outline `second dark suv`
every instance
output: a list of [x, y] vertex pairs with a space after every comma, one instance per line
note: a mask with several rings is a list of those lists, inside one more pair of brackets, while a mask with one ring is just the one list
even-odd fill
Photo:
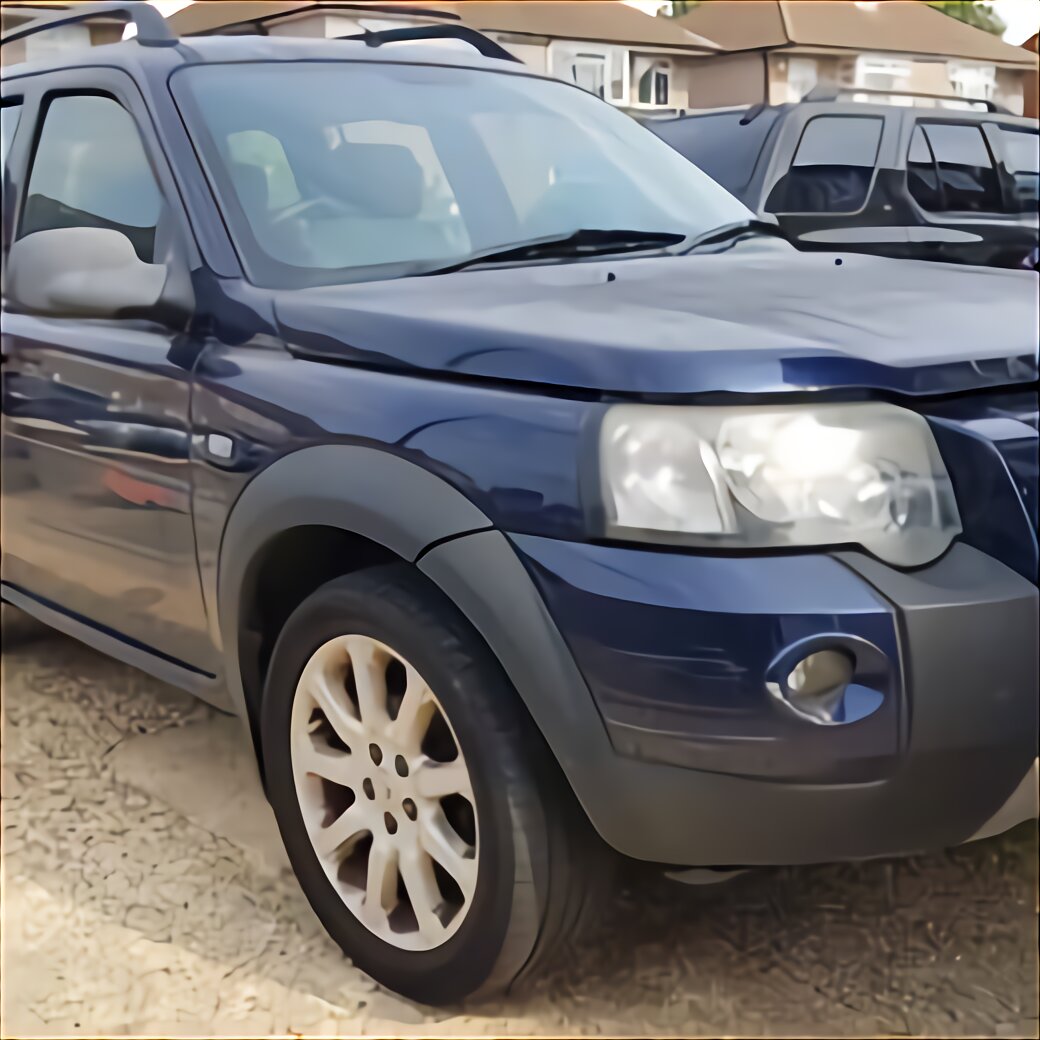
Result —
[[799, 103], [735, 108], [646, 121], [649, 128], [761, 215], [777, 219], [786, 236], [800, 248], [831, 250], [838, 248], [881, 255], [1011, 267], [1035, 265], [1038, 242], [1037, 206], [1040, 151], [1037, 122], [998, 111], [903, 106], [855, 101], [809, 100]]

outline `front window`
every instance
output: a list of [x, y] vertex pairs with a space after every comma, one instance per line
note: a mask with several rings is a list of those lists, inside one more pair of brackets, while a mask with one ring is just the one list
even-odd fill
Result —
[[21, 111], [21, 100], [3, 105], [0, 109], [0, 177], [1, 179], [6, 169], [7, 156], [14, 139], [14, 135], [18, 125]]
[[46, 107], [29, 176], [18, 238], [49, 229], [81, 227], [114, 229], [127, 236], [141, 260], [148, 264], [156, 260], [156, 236], [163, 208], [162, 195], [132, 115], [109, 95], [56, 95]]
[[774, 186], [767, 201], [766, 209], [775, 213], [855, 213], [866, 204], [873, 178], [883, 125], [882, 118], [870, 116], [818, 116], [806, 124], [791, 167]]
[[565, 237], [581, 228], [695, 235], [751, 216], [748, 209], [635, 121], [573, 87], [525, 75], [423, 65], [343, 63], [222, 64], [184, 69], [173, 77], [174, 89], [208, 169], [249, 276], [262, 285], [309, 285], [416, 274], [534, 238]]

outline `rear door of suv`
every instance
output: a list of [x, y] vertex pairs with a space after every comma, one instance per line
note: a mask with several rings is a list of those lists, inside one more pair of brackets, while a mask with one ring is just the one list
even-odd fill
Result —
[[918, 117], [910, 128], [906, 156], [907, 190], [919, 221], [918, 241], [945, 243], [945, 253], [967, 262], [1015, 266], [1037, 247], [1038, 134], [1034, 124], [1027, 120], [981, 119], [939, 114]]

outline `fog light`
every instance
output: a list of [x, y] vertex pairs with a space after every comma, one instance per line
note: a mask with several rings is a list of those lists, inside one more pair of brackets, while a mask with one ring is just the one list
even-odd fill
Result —
[[837, 722], [843, 699], [854, 674], [854, 663], [850, 655], [838, 650], [822, 650], [810, 654], [797, 663], [788, 675], [782, 685], [775, 683], [767, 684], [772, 694], [780, 699], [790, 708], [812, 721], [824, 724]]

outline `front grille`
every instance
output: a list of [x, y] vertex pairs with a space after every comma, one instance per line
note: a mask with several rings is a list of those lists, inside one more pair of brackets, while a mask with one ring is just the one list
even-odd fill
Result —
[[930, 421], [955, 487], [964, 530], [964, 540], [1006, 564], [1030, 579], [1037, 582], [1040, 488], [1040, 436], [1038, 432], [1038, 398], [1035, 390], [965, 396], [923, 409]]

